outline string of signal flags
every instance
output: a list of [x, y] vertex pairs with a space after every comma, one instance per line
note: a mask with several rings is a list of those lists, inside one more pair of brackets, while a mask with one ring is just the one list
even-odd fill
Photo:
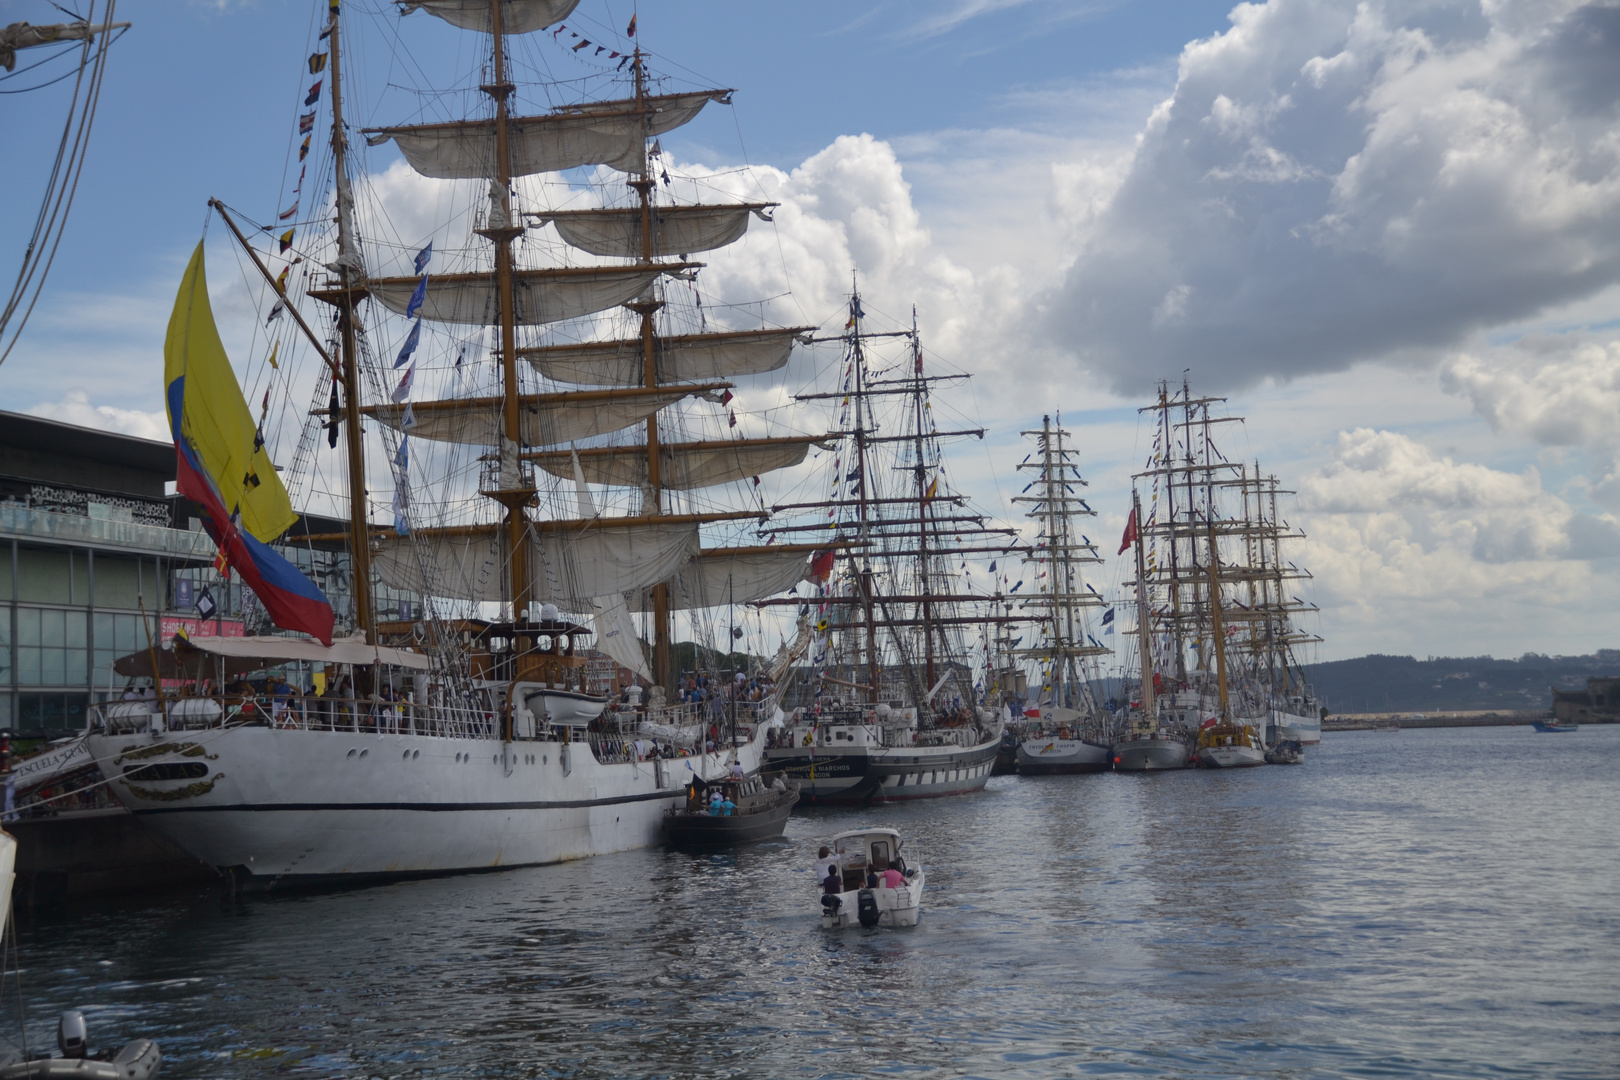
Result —
[[[569, 47], [570, 51], [577, 55], [594, 46], [594, 52], [590, 54], [590, 58], [599, 57], [605, 50], [609, 54], [606, 60], [611, 61], [617, 59], [618, 63], [614, 70], [621, 70], [633, 57], [633, 53], [622, 52], [607, 45], [598, 44], [574, 31], [568, 30], [566, 24], [560, 24], [552, 33], [553, 41], [558, 43], [560, 34], [568, 32], [573, 43]], [[625, 30], [626, 36], [633, 39], [636, 35], [637, 17], [633, 14]]]

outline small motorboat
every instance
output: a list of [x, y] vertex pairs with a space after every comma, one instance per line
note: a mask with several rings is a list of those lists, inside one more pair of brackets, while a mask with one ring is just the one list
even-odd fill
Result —
[[1258, 766], [1266, 763], [1265, 755], [1252, 729], [1246, 724], [1229, 721], [1206, 723], [1199, 732], [1193, 758], [1194, 765], [1205, 768], [1232, 768]]
[[[161, 1058], [159, 1048], [151, 1040], [137, 1039], [115, 1052], [94, 1053], [90, 1047], [84, 1014], [76, 1009], [61, 1013], [58, 1026], [59, 1057], [46, 1052], [29, 1058], [0, 1059], [0, 1080], [22, 1080], [28, 1078], [75, 1078], [82, 1080], [153, 1080], [158, 1074]], [[0, 830], [0, 936], [10, 924], [10, 911], [17, 847], [16, 838]]]
[[[677, 848], [708, 849], [780, 837], [793, 807], [799, 799], [798, 784], [779, 779], [768, 786], [757, 776], [746, 779], [704, 783], [696, 780], [688, 787], [688, 800], [685, 806], [673, 808], [666, 812], [662, 825], [666, 841]], [[711, 792], [721, 795], [717, 806], [711, 806]]]
[[909, 865], [902, 855], [903, 842], [898, 831], [890, 828], [870, 827], [837, 834], [829, 844], [842, 876], [843, 892], [824, 892], [821, 898], [822, 927], [827, 929], [859, 926], [865, 928], [917, 925], [926, 877], [920, 866]]
[[1533, 722], [1534, 730], [1538, 732], [1573, 732], [1579, 730], [1579, 725], [1574, 723], [1555, 720], [1537, 721]]
[[1302, 742], [1296, 739], [1285, 739], [1279, 741], [1266, 751], [1265, 756], [1266, 763], [1280, 765], [1302, 764], [1304, 760], [1304, 750]]

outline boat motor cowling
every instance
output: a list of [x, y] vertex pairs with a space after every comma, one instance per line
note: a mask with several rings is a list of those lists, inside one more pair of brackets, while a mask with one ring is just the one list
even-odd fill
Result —
[[876, 926], [881, 918], [874, 890], [870, 889], [862, 889], [858, 895], [858, 919], [861, 926], [868, 928]]
[[83, 1012], [76, 1010], [63, 1011], [59, 1019], [58, 1034], [58, 1044], [64, 1058], [84, 1058], [88, 1053], [87, 1025]]

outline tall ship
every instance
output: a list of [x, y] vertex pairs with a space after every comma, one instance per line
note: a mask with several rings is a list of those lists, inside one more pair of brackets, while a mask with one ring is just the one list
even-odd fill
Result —
[[[1218, 426], [1242, 420], [1210, 411], [1224, 398], [1193, 396], [1186, 382], [1177, 395], [1162, 384], [1157, 402], [1143, 411], [1154, 414], [1154, 443], [1149, 468], [1135, 477], [1148, 488], [1146, 513], [1137, 492], [1125, 541], [1136, 548], [1139, 619], [1138, 699], [1128, 732], [1179, 734], [1192, 741], [1192, 762], [1209, 768], [1264, 764], [1266, 747], [1282, 739], [1319, 739], [1318, 709], [1294, 650], [1318, 639], [1295, 628], [1298, 615], [1315, 609], [1291, 593], [1308, 574], [1282, 557], [1282, 541], [1300, 536], [1277, 515], [1278, 481], [1254, 466], [1229, 459], [1220, 449], [1215, 436]], [[1123, 740], [1115, 755], [1123, 759], [1130, 740]]]
[[[812, 510], [822, 522], [789, 528], [820, 534], [829, 553], [817, 571], [818, 591], [812, 599], [762, 602], [800, 604], [810, 633], [802, 701], [767, 755], [768, 767], [786, 771], [800, 782], [801, 802], [832, 804], [863, 804], [962, 794], [982, 789], [990, 775], [1001, 742], [1003, 707], [980, 691], [972, 636], [1024, 618], [999, 613], [995, 591], [976, 591], [963, 578], [964, 554], [1016, 550], [1016, 530], [990, 526], [947, 481], [942, 446], [946, 440], [983, 436], [983, 429], [942, 430], [934, 419], [934, 387], [964, 375], [930, 373], [914, 320], [909, 329], [871, 330], [857, 289], [851, 297], [837, 389], [800, 395], [802, 400], [835, 401], [841, 437], [826, 484], [827, 498], [772, 509]], [[897, 342], [906, 350], [899, 358], [873, 353]]]
[[1036, 666], [1038, 692], [1033, 717], [1026, 720], [1016, 754], [1017, 770], [1024, 775], [1102, 772], [1112, 767], [1114, 718], [1099, 706], [1094, 691], [1101, 681], [1096, 658], [1112, 654], [1092, 634], [1088, 612], [1103, 607], [1103, 597], [1084, 580], [1083, 566], [1101, 562], [1095, 546], [1079, 527], [1080, 520], [1096, 514], [1078, 492], [1087, 484], [1081, 475], [1071, 433], [1047, 414], [1040, 429], [1023, 432], [1035, 447], [1017, 467], [1022, 474], [1036, 474], [1013, 501], [1028, 507], [1026, 515], [1036, 526], [1033, 546], [1023, 555], [1024, 577], [1034, 587], [1017, 601], [1030, 620], [1024, 630], [1029, 639], [1011, 651], [1016, 658]]
[[[268, 387], [255, 419], [213, 324], [201, 243], [183, 279], [165, 345], [165, 388], [182, 493], [195, 504], [226, 568], [251, 587], [274, 626], [302, 633], [152, 643], [115, 666], [165, 690], [102, 706], [89, 744], [120, 801], [188, 853], [249, 882], [439, 873], [539, 864], [650, 845], [688, 782], [757, 773], [791, 650], [769, 672], [710, 671], [698, 693], [674, 646], [678, 618], [693, 632], [732, 623], [728, 609], [793, 589], [811, 568], [812, 544], [749, 542], [767, 513], [755, 493], [761, 474], [797, 464], [822, 437], [739, 437], [733, 380], [780, 371], [807, 327], [736, 328], [709, 323], [691, 256], [736, 242], [769, 203], [677, 203], [658, 137], [731, 100], [729, 89], [667, 90], [630, 23], [609, 48], [566, 28], [578, 0], [413, 0], [402, 14], [435, 25], [414, 32], [476, 41], [471, 85], [430, 99], [475, 102], [472, 117], [365, 129], [369, 145], [395, 144], [409, 169], [438, 184], [440, 221], [430, 235], [404, 237], [352, 163], [344, 66], [352, 19], [332, 0], [312, 36], [291, 205], [273, 222], [244, 228], [223, 203], [211, 202], [267, 288], [269, 337], [254, 383]], [[314, 397], [284, 482], [265, 435], [273, 397], [292, 393], [299, 356], [316, 368]], [[524, 82], [547, 48], [563, 59], [599, 57], [588, 80]], [[326, 492], [342, 514], [324, 534], [291, 508]], [[323, 545], [347, 553], [342, 569], [317, 562]], [[328, 145], [315, 131], [329, 101]], [[274, 254], [246, 239], [270, 233]]]

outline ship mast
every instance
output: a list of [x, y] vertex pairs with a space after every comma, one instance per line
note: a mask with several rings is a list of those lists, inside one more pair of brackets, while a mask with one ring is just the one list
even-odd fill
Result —
[[340, 50], [340, 21], [334, 9], [330, 25], [329, 58], [332, 101], [332, 141], [338, 205], [338, 287], [311, 294], [337, 306], [341, 354], [340, 359], [349, 488], [349, 537], [356, 625], [368, 644], [377, 644], [375, 613], [372, 592], [368, 504], [365, 474], [357, 348], [356, 304], [368, 295], [357, 258], [350, 257], [359, 250], [351, 221], [352, 197], [347, 176], [346, 143], [343, 126]]
[[1138, 613], [1138, 633], [1141, 669], [1141, 706], [1144, 721], [1151, 722], [1154, 711], [1154, 694], [1151, 638], [1151, 615], [1148, 601], [1144, 547], [1145, 539], [1139, 496], [1133, 489], [1133, 517], [1137, 524], [1135, 543], [1135, 556], [1137, 575], [1136, 585]]
[[[516, 88], [506, 78], [502, 0], [491, 0], [491, 19], [493, 82], [480, 87], [495, 103], [495, 165], [490, 194], [490, 216], [485, 228], [477, 231], [493, 244], [499, 317], [502, 395], [500, 468], [497, 489], [486, 493], [506, 508], [504, 527], [508, 551], [511, 616], [515, 624], [525, 620], [533, 589], [529, 563], [528, 523], [525, 509], [537, 492], [517, 460], [523, 441], [520, 409], [521, 389], [517, 367], [512, 242], [524, 231], [514, 223], [511, 212], [511, 168], [509, 122], [509, 98]], [[513, 642], [519, 656], [528, 648], [526, 637]]]
[[923, 379], [920, 339], [917, 333], [915, 306], [913, 316], [911, 343], [914, 387], [913, 398], [915, 481], [919, 522], [917, 558], [920, 603], [925, 655], [925, 686], [933, 688], [936, 682], [936, 665], [934, 636], [932, 627], [933, 611], [930, 564], [929, 527], [928, 461], [925, 453], [927, 432], [924, 411], [926, 384]]
[[[653, 262], [652, 203], [653, 178], [649, 154], [645, 145], [649, 127], [646, 94], [646, 77], [642, 52], [638, 45], [632, 56], [636, 107], [642, 119], [643, 147], [640, 170], [628, 183], [638, 194], [640, 215], [641, 265], [651, 266]], [[660, 582], [652, 587], [653, 617], [653, 656], [652, 669], [655, 684], [673, 689], [672, 625], [668, 582]], [[644, 385], [650, 389], [658, 385], [654, 315], [663, 306], [649, 286], [647, 294], [625, 305], [639, 316]], [[664, 513], [659, 420], [656, 412], [646, 418], [647, 486], [645, 490], [643, 513], [656, 517]]]

